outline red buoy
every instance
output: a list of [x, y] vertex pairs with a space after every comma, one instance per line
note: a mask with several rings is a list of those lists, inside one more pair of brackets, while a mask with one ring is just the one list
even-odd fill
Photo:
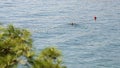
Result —
[[97, 18], [95, 15], [94, 18], [95, 22]]

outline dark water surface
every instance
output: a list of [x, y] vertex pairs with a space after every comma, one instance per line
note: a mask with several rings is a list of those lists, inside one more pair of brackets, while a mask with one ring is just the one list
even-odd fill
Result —
[[[56, 46], [60, 49], [62, 50], [64, 57], [64, 64], [69, 68], [120, 68], [120, 0], [0, 0], [0, 22], [1, 22], [5, 25], [10, 24], [8, 23], [13, 23], [15, 26], [28, 29], [32, 32], [34, 41], [34, 47], [36, 47], [36, 50], [39, 51], [44, 48], [51, 45]], [[97, 16], [97, 20], [96, 23], [93, 19], [94, 16]], [[70, 23], [76, 23], [74, 26], [70, 25]]]

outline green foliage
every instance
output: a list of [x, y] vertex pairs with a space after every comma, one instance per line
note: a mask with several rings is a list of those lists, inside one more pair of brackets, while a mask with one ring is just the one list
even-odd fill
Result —
[[[13, 66], [18, 64], [18, 60], [17, 60], [20, 56], [24, 56], [28, 57], [28, 53], [31, 52], [33, 51], [31, 51], [32, 45], [32, 38], [31, 40], [30, 35], [31, 37], [30, 32], [26, 31], [28, 30], [16, 28], [14, 26], [10, 25], [6, 28], [2, 27], [0, 29], [0, 66], [3, 68], [12, 68]], [[30, 56], [32, 56], [31, 54]]]
[[43, 50], [42, 51], [38, 57], [34, 60], [33, 64], [33, 68], [63, 68], [65, 67], [61, 66], [62, 61], [61, 58], [61, 53], [57, 48], [53, 47], [50, 47], [46, 48]]
[[[0, 27], [0, 67], [3, 68], [17, 68], [18, 63], [19, 64], [23, 64], [27, 66], [29, 67], [27, 68], [65, 68], [65, 66], [62, 66], [61, 53], [57, 48], [53, 47], [49, 47], [42, 50], [38, 56], [35, 56], [35, 54], [33, 50], [32, 49], [32, 41], [30, 32], [24, 29], [15, 28], [13, 25], [9, 25], [9, 26], [5, 28], [6, 27]], [[20, 57], [25, 57], [26, 59], [27, 60], [20, 59]]]

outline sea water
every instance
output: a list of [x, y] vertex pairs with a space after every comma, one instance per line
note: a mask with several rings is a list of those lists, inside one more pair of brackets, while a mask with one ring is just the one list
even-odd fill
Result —
[[[12, 24], [16, 26], [17, 27], [29, 29], [32, 34], [32, 37], [34, 42], [33, 45], [37, 52], [38, 52], [45, 48], [46, 47], [51, 46], [55, 46], [59, 48], [62, 51], [64, 64], [69, 68], [120, 68], [120, 0], [0, 0], [0, 22], [4, 25]], [[95, 21], [93, 16], [97, 16], [97, 20]], [[70, 24], [73, 23], [73, 25]]]

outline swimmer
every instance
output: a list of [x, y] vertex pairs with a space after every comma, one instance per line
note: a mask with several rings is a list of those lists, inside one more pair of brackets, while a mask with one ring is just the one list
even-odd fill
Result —
[[94, 18], [95, 22], [97, 18], [95, 15]]

